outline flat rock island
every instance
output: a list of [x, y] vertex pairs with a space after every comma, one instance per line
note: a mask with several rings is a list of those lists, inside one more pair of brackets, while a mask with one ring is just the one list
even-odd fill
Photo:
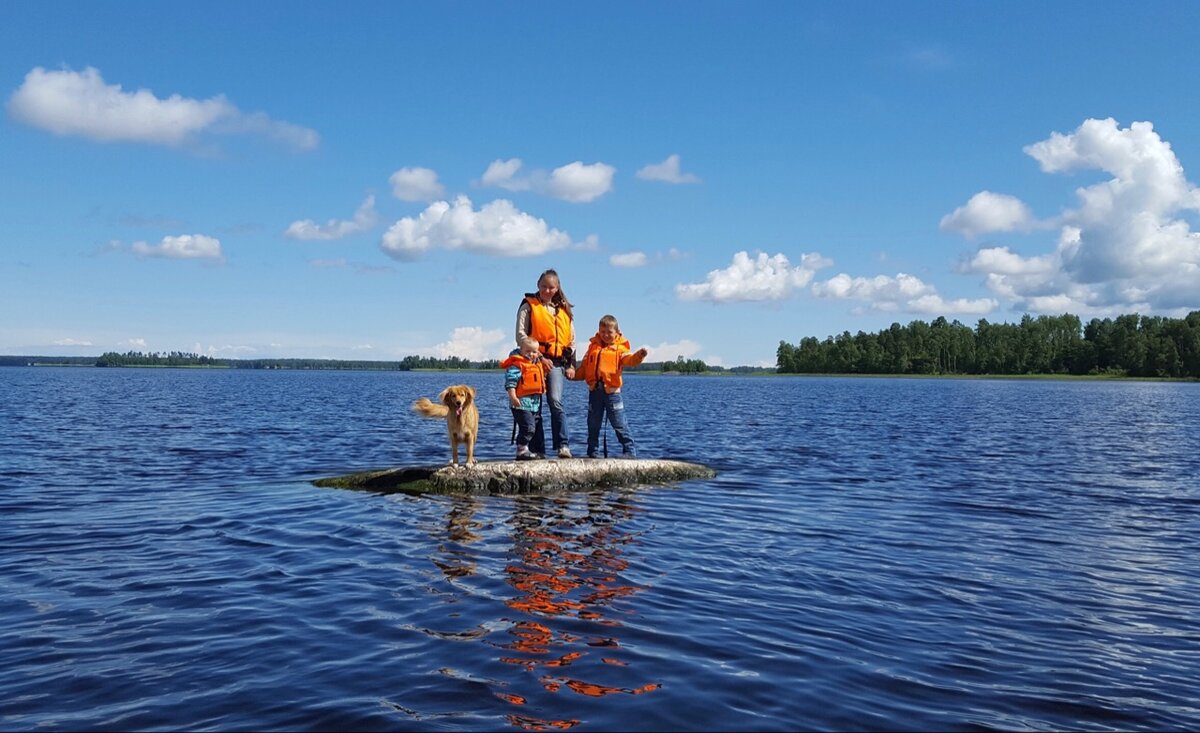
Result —
[[590, 488], [658, 484], [715, 476], [716, 472], [707, 466], [678, 460], [598, 458], [584, 459], [517, 461], [480, 461], [473, 466], [451, 465], [392, 468], [313, 480], [315, 486], [388, 492], [480, 495], [553, 493]]

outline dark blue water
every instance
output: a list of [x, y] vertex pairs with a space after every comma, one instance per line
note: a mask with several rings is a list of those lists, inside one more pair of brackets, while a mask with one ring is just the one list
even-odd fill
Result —
[[[1168, 730], [1200, 727], [1200, 430], [1200, 384], [856, 379], [629, 377], [626, 392], [631, 425], [645, 457], [677, 457], [708, 463], [721, 472], [711, 481], [545, 497], [418, 497], [315, 488], [310, 479], [367, 469], [446, 460], [444, 427], [409, 413], [411, 400], [462, 380], [481, 390], [481, 459], [508, 457], [510, 428], [500, 374], [446, 374], [0, 368], [0, 728], [8, 730], [333, 730], [930, 730]], [[576, 450], [584, 442], [584, 394], [576, 384], [569, 395]]]

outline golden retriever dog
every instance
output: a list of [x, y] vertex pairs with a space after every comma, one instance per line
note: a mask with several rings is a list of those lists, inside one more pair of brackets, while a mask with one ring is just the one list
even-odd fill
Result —
[[475, 402], [476, 389], [466, 385], [453, 385], [446, 388], [438, 395], [439, 405], [423, 396], [413, 403], [412, 410], [426, 417], [446, 419], [451, 451], [451, 464], [458, 465], [460, 444], [465, 445], [467, 465], [475, 465], [474, 449], [478, 430], [478, 413]]

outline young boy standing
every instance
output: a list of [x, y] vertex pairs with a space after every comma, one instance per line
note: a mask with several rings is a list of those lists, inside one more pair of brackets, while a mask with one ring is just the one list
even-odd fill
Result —
[[530, 450], [530, 442], [540, 437], [544, 444], [540, 428], [542, 397], [546, 389], [546, 379], [549, 363], [541, 358], [538, 341], [529, 337], [520, 339], [520, 348], [513, 351], [501, 365], [505, 370], [505, 386], [518, 432], [516, 438], [517, 449], [515, 460], [531, 460], [542, 457]]
[[626, 422], [621, 392], [623, 367], [640, 365], [649, 352], [644, 347], [635, 352], [630, 353], [630, 343], [620, 332], [617, 320], [613, 315], [605, 315], [600, 319], [598, 333], [591, 338], [588, 349], [578, 373], [586, 381], [589, 393], [588, 402], [588, 419], [587, 456], [595, 459], [603, 420], [606, 415], [622, 446], [625, 458], [636, 458], [635, 444]]

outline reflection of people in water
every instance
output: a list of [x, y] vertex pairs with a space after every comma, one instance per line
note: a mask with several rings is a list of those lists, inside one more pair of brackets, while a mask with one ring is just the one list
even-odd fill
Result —
[[476, 561], [473, 555], [465, 551], [468, 546], [481, 538], [473, 531], [481, 526], [473, 517], [480, 507], [480, 501], [474, 496], [454, 496], [446, 518], [446, 537], [456, 545], [452, 546], [445, 543], [438, 546], [445, 559], [434, 558], [433, 561], [447, 578], [460, 577], [474, 575], [476, 571]]
[[[639, 510], [619, 496], [588, 494], [585, 516], [572, 516], [570, 498], [525, 497], [517, 500], [517, 511], [510, 521], [514, 556], [505, 569], [509, 584], [519, 592], [505, 604], [525, 617], [514, 620], [508, 631], [513, 640], [499, 646], [517, 655], [504, 655], [499, 660], [535, 674], [545, 691], [556, 693], [563, 688], [592, 698], [621, 693], [640, 694], [660, 687], [651, 682], [635, 687], [605, 684], [576, 678], [574, 667], [594, 680], [619, 682], [629, 674], [612, 669], [629, 666], [621, 657], [619, 636], [620, 616], [632, 611], [620, 609], [618, 601], [636, 594], [642, 588], [622, 581], [621, 574], [629, 565], [622, 556], [627, 545], [635, 541], [636, 536], [620, 529], [620, 522]], [[546, 720], [520, 715], [510, 715], [510, 723], [530, 730], [569, 727], [579, 721], [567, 719]], [[583, 637], [556, 627], [569, 618], [595, 623], [598, 633]], [[515, 704], [527, 704], [526, 697], [517, 702], [506, 693], [498, 696]], [[577, 621], [568, 628], [579, 629]]]
[[[555, 497], [513, 497], [513, 514], [505, 521], [509, 554], [503, 568], [481, 569], [479, 565], [488, 561], [488, 530], [500, 528], [477, 517], [500, 502], [459, 495], [450, 500], [443, 532], [438, 532], [438, 553], [432, 560], [453, 588], [461, 583], [490, 588], [501, 578], [516, 593], [508, 597], [493, 590], [488, 595], [503, 600], [504, 610], [469, 629], [444, 630], [422, 629], [425, 633], [456, 643], [481, 641], [499, 649], [498, 662], [513, 675], [482, 674], [479, 670], [439, 669], [445, 675], [491, 686], [495, 697], [515, 707], [503, 711], [510, 725], [529, 730], [565, 729], [580, 724], [570, 692], [592, 698], [641, 694], [658, 689], [661, 685], [640, 678], [628, 684], [637, 667], [624, 657], [620, 637], [623, 617], [633, 613], [630, 601], [643, 587], [626, 581], [628, 547], [636, 543], [638, 535], [621, 527], [641, 510], [625, 492], [599, 492]], [[454, 616], [471, 616], [460, 605]]]

